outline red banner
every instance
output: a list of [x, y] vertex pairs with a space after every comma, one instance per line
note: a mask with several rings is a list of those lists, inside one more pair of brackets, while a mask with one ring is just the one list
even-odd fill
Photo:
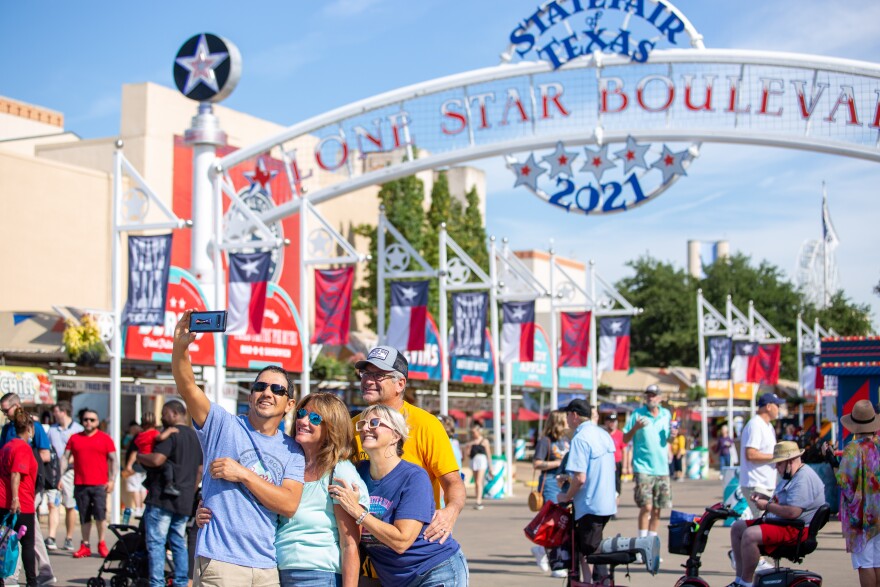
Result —
[[564, 312], [560, 313], [561, 321], [561, 347], [559, 359], [559, 365], [563, 367], [586, 367], [588, 361], [590, 333], [591, 312]]
[[764, 345], [760, 345], [756, 354], [749, 362], [748, 369], [748, 381], [765, 385], [777, 385], [779, 377], [781, 349], [781, 345], [777, 344], [768, 344]]
[[354, 274], [354, 268], [350, 266], [342, 269], [320, 270], [315, 270], [315, 325], [311, 343], [318, 344], [339, 345], [348, 344]]
[[[124, 344], [125, 357], [129, 359], [162, 362], [170, 362], [173, 345], [173, 335], [175, 326], [186, 309], [201, 311], [207, 310], [203, 295], [194, 277], [189, 273], [173, 265], [170, 269], [164, 321], [163, 326], [132, 326], [127, 329]], [[212, 334], [200, 334], [190, 346], [190, 356], [193, 364], [202, 365], [215, 365], [214, 346], [214, 338]]]
[[299, 319], [291, 299], [280, 287], [270, 283], [268, 287], [260, 334], [240, 335], [227, 337], [227, 368], [259, 369], [270, 364], [278, 365], [291, 372], [302, 372], [302, 348], [300, 338]]

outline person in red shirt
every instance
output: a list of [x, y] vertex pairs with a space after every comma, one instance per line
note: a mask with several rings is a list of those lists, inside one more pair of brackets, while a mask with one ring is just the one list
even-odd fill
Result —
[[38, 470], [35, 456], [29, 442], [34, 433], [33, 419], [20, 407], [15, 410], [12, 420], [17, 436], [0, 449], [0, 521], [10, 512], [17, 515], [13, 530], [18, 530], [21, 525], [26, 526], [26, 531], [20, 540], [21, 554], [28, 587], [37, 585], [37, 570], [35, 550], [35, 484]]
[[79, 511], [83, 541], [80, 548], [72, 557], [83, 558], [92, 555], [89, 541], [92, 519], [97, 520], [98, 550], [101, 557], [106, 557], [109, 552], [104, 540], [106, 525], [106, 510], [107, 494], [112, 492], [116, 476], [116, 448], [110, 436], [98, 429], [99, 419], [97, 412], [85, 409], [82, 416], [83, 431], [70, 437], [62, 461], [62, 466], [66, 467], [72, 456], [74, 471], [74, 497]]
[[623, 441], [623, 433], [618, 427], [618, 415], [613, 412], [605, 416], [604, 426], [612, 438], [615, 448], [615, 486], [618, 504], [621, 491], [621, 484], [623, 459], [624, 450], [627, 444]]

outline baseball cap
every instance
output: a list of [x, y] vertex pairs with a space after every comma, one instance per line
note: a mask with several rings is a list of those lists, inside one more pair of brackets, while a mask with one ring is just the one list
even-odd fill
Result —
[[408, 378], [408, 361], [398, 350], [390, 346], [377, 346], [370, 351], [365, 359], [355, 363], [355, 369], [364, 369], [367, 364], [371, 364], [384, 371], [399, 371], [403, 376]]
[[644, 394], [649, 394], [660, 395], [660, 390], [659, 386], [655, 384], [650, 384], [645, 390]]
[[590, 418], [592, 414], [592, 408], [587, 400], [579, 399], [574, 399], [562, 410], [565, 412], [571, 412], [583, 417]]
[[774, 393], [765, 393], [760, 396], [757, 401], [757, 406], [762, 407], [771, 404], [775, 404], [780, 405], [786, 403], [784, 399], [780, 398]]
[[617, 413], [611, 412], [613, 413], [610, 413], [605, 416], [605, 420], [616, 420], [619, 418], [618, 417]]

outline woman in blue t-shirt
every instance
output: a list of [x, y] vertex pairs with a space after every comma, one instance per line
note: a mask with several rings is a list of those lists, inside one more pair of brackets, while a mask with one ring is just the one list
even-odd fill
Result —
[[424, 530], [431, 521], [435, 510], [432, 486], [425, 470], [401, 459], [408, 431], [405, 419], [400, 413], [382, 405], [376, 405], [366, 408], [356, 425], [363, 448], [370, 460], [358, 464], [358, 472], [365, 481], [370, 497], [369, 510], [365, 510], [358, 502], [358, 488], [340, 480], [341, 487], [334, 486], [329, 489], [348, 514], [352, 515], [362, 527], [362, 543], [366, 548], [383, 587], [418, 587], [424, 585], [466, 586], [468, 582], [467, 563], [458, 543], [448, 535], [437, 541], [429, 541], [424, 538]]
[[[353, 453], [354, 441], [349, 413], [343, 401], [331, 393], [311, 393], [299, 401], [296, 408], [294, 424], [290, 433], [301, 446], [305, 457], [304, 487], [300, 504], [293, 518], [280, 517], [275, 542], [281, 587], [356, 587], [359, 579], [359, 560], [358, 545], [360, 530], [354, 520], [330, 494], [332, 483], [342, 480], [360, 490], [355, 498], [365, 508], [369, 503], [365, 484], [349, 460]], [[204, 521], [205, 508], [200, 508], [199, 522]]]

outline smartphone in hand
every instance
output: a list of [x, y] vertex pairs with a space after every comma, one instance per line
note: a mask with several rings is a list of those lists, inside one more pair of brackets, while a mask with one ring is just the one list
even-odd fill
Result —
[[190, 316], [189, 328], [190, 332], [225, 332], [227, 320], [227, 311], [206, 311], [204, 312], [193, 312]]

